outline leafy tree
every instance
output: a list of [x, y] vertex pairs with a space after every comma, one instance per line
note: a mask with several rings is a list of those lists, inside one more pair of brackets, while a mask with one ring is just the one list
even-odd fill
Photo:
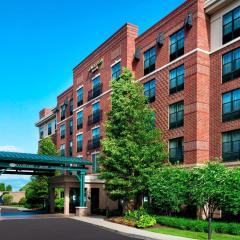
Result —
[[11, 185], [7, 185], [6, 187], [6, 191], [11, 192], [12, 190], [12, 186]]
[[0, 191], [5, 191], [5, 184], [4, 183], [0, 183]]
[[[26, 195], [27, 203], [31, 205], [31, 206], [35, 206], [39, 207], [40, 206], [45, 207], [45, 202], [47, 201], [48, 197], [48, 177], [46, 176], [32, 176], [31, 178], [31, 182], [28, 183], [24, 188], [26, 192]], [[54, 155], [54, 156], [58, 155], [58, 152], [56, 147], [49, 136], [45, 138], [40, 141], [38, 154], [49, 155]]]
[[208, 220], [209, 224], [208, 235], [208, 239], [212, 239], [212, 229], [211, 224], [214, 212], [222, 206], [224, 206], [225, 200], [224, 202], [224, 197], [226, 193], [226, 183], [228, 180], [228, 172], [227, 168], [219, 163], [215, 162], [210, 162], [203, 167], [195, 168], [191, 171], [191, 175], [189, 183], [189, 187], [191, 198], [194, 204], [199, 208], [203, 209], [205, 215]]
[[183, 168], [175, 166], [167, 166], [158, 170], [155, 174], [151, 176], [149, 183], [149, 187], [150, 195], [153, 199], [154, 205], [161, 211], [168, 215], [169, 215], [173, 212], [179, 212], [182, 206], [187, 205], [189, 200], [188, 195], [188, 189], [189, 171]]
[[154, 111], [149, 107], [147, 98], [143, 95], [143, 86], [133, 78], [132, 74], [128, 69], [124, 69], [122, 75], [116, 80], [112, 80], [112, 92], [111, 99], [112, 109], [108, 115], [108, 120], [105, 125], [106, 129], [106, 136], [102, 142], [103, 150], [99, 160], [101, 165], [100, 176], [106, 180], [106, 189], [109, 193], [110, 198], [114, 200], [120, 199], [124, 201], [125, 208], [131, 202], [135, 201], [135, 207], [137, 202], [137, 196], [141, 195], [147, 192], [148, 186], [148, 179], [154, 171], [162, 166], [162, 162], [166, 158], [165, 147], [160, 130], [154, 127]]
[[2, 199], [3, 199], [4, 206], [5, 205], [11, 205], [11, 204], [13, 200], [13, 196], [9, 194], [4, 194]]

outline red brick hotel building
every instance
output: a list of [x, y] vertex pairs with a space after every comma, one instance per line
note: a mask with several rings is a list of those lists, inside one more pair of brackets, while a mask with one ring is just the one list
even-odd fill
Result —
[[[57, 97], [57, 106], [53, 109], [45, 109], [40, 112], [40, 118], [36, 125], [40, 130], [40, 137], [52, 135], [62, 155], [69, 156], [77, 156], [92, 160], [93, 166], [89, 169], [88, 194], [94, 198], [99, 198], [99, 208], [114, 207], [114, 202], [104, 200], [104, 184], [97, 179], [97, 155], [101, 150], [100, 140], [104, 137], [104, 123], [107, 117], [107, 113], [110, 109], [110, 80], [118, 77], [123, 67], [127, 67], [132, 70], [136, 77], [144, 86], [145, 95], [149, 97], [149, 103], [155, 111], [156, 126], [162, 130], [169, 147], [169, 161], [174, 162], [181, 162], [189, 166], [200, 164], [213, 157], [221, 157], [228, 165], [236, 165], [240, 157], [240, 0], [187, 0], [183, 4], [140, 35], [138, 35], [138, 26], [127, 23], [115, 33], [73, 69], [73, 85]], [[91, 193], [92, 188], [95, 193], [94, 197]]]

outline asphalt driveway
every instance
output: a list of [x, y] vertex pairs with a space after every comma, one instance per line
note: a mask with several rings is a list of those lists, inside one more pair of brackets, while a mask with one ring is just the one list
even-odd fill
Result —
[[126, 237], [113, 232], [109, 231], [99, 228], [87, 223], [82, 222], [67, 218], [44, 218], [40, 219], [28, 219], [12, 220], [14, 219], [6, 220], [0, 220], [0, 238], [8, 240], [58, 240], [136, 240], [136, 239]]

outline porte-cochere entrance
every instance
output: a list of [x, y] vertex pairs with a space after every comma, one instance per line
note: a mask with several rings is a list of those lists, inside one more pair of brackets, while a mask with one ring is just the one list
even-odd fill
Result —
[[[43, 175], [50, 176], [49, 197], [49, 201], [50, 211], [53, 212], [55, 207], [54, 204], [55, 193], [54, 189], [59, 186], [64, 188], [64, 214], [68, 215], [71, 209], [73, 212], [73, 208], [76, 207], [76, 215], [84, 215], [87, 211], [85, 203], [86, 203], [85, 192], [85, 177], [87, 170], [86, 165], [92, 165], [90, 161], [79, 158], [65, 157], [44, 155], [24, 153], [8, 152], [0, 152], [0, 175], [5, 174], [28, 175]], [[74, 176], [65, 176], [54, 177], [55, 171], [60, 171], [65, 172], [74, 173]], [[70, 189], [73, 179], [75, 184], [74, 188]], [[74, 201], [70, 202], [70, 195], [74, 197]]]

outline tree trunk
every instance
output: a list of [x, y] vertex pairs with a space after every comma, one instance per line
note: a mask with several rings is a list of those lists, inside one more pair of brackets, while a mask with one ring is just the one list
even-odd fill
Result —
[[208, 219], [208, 240], [212, 240], [212, 216], [210, 215]]

